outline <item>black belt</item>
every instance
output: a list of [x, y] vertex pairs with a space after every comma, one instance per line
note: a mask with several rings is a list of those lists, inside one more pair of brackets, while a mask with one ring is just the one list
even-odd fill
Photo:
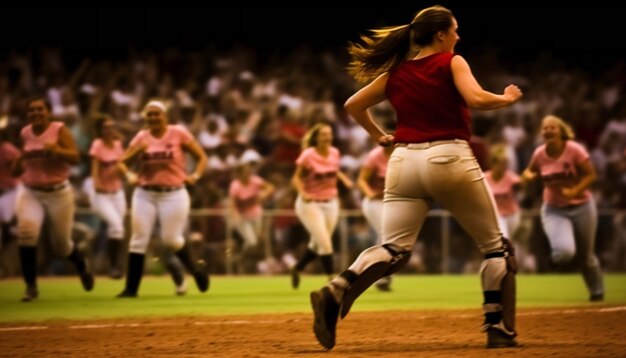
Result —
[[110, 191], [98, 189], [96, 189], [96, 193], [101, 194], [105, 194], [112, 195], [110, 194], [115, 194], [120, 190]]
[[159, 192], [170, 192], [179, 190], [183, 188], [183, 186], [170, 186], [150, 185], [143, 185], [145, 186], [141, 186], [141, 188], [148, 191]]
[[65, 188], [68, 184], [67, 182], [64, 182], [59, 184], [48, 186], [28, 186], [26, 187], [32, 190], [44, 192], [53, 192], [58, 191]]
[[333, 199], [320, 200], [314, 199], [305, 200], [303, 199], [306, 203], [312, 202], [323, 203], [327, 203], [332, 201]]

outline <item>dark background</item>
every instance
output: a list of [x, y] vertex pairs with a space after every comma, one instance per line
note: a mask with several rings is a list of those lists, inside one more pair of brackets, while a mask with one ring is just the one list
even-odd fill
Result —
[[344, 52], [346, 41], [358, 39], [357, 35], [370, 28], [409, 23], [418, 9], [438, 3], [451, 9], [459, 22], [459, 33], [462, 39], [456, 50], [462, 54], [480, 49], [485, 43], [502, 49], [501, 56], [508, 61], [531, 62], [540, 52], [548, 50], [571, 66], [578, 66], [593, 71], [625, 58], [626, 43], [623, 16], [617, 5], [601, 1], [571, 4], [549, 2], [539, 3], [511, 1], [501, 3], [458, 1], [421, 2], [409, 1], [396, 4], [388, 1], [381, 1], [375, 4], [295, 2], [291, 4], [230, 2], [198, 5], [172, 2], [168, 4], [114, 4], [108, 3], [70, 4], [14, 4], [3, 11], [0, 29], [3, 38], [0, 47], [0, 57], [14, 49], [22, 51], [48, 46], [62, 47], [67, 61], [72, 63], [86, 57], [125, 59], [130, 49], [139, 50], [145, 49], [156, 50], [175, 47], [185, 51], [203, 50], [208, 47], [220, 49], [237, 44], [243, 44], [255, 47], [261, 55], [274, 52], [287, 52], [305, 42], [316, 48], [333, 48]]

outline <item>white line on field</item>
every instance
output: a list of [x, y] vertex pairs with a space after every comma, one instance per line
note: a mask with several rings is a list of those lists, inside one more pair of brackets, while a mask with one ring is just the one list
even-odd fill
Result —
[[[587, 313], [609, 313], [622, 311], [626, 311], [626, 306], [618, 306], [614, 307], [607, 307], [555, 310], [546, 310], [518, 312], [517, 316], [555, 315]], [[302, 320], [296, 319], [291, 319], [287, 320], [231, 320], [209, 321], [196, 321], [192, 323], [195, 325], [237, 325], [260, 324], [270, 324], [298, 322]], [[96, 329], [122, 327], [144, 327], [151, 326], [155, 327], [170, 326], [175, 325], [167, 322], [161, 322], [157, 323], [126, 323], [104, 324], [73, 325], [68, 327], [70, 329]], [[19, 331], [44, 330], [52, 327], [46, 326], [19, 326], [17, 327], [0, 327], [0, 332]], [[477, 314], [458, 314], [453, 316], [455, 318], [464, 318], [475, 317]], [[427, 314], [416, 318], [419, 319], [427, 319], [438, 315], [435, 314]]]

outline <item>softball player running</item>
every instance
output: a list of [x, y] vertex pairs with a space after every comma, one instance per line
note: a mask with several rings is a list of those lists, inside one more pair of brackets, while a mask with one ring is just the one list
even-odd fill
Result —
[[[139, 132], [132, 140], [122, 159], [122, 167], [126, 167], [125, 163], [137, 162], [137, 174], [127, 171], [131, 182], [136, 181], [137, 185], [133, 194], [131, 207], [132, 233], [129, 248], [128, 268], [125, 288], [117, 297], [136, 297], [143, 273], [145, 255], [156, 221], [160, 223], [160, 235], [164, 245], [174, 251], [185, 267], [193, 276], [200, 291], [207, 292], [209, 285], [209, 280], [205, 265], [198, 265], [192, 261], [190, 253], [186, 247], [183, 235], [190, 208], [190, 198], [184, 184], [192, 185], [200, 178], [206, 165], [206, 157], [201, 148], [189, 132], [177, 125], [168, 125], [166, 105], [159, 101], [151, 101], [143, 108], [147, 128]], [[197, 161], [194, 172], [189, 176], [185, 170], [185, 152], [189, 152]]]
[[339, 169], [340, 154], [338, 149], [332, 146], [333, 132], [330, 124], [318, 123], [310, 129], [303, 139], [303, 150], [296, 162], [296, 169], [292, 178], [292, 182], [298, 193], [295, 205], [296, 214], [310, 235], [310, 240], [307, 251], [291, 270], [292, 288], [298, 288], [300, 280], [299, 273], [305, 268], [307, 264], [319, 256], [325, 274], [329, 275], [333, 274], [333, 258], [332, 235], [337, 224], [339, 216], [339, 206], [337, 184], [339, 178], [347, 188], [352, 188], [353, 182], [343, 173]]
[[243, 252], [242, 259], [247, 259], [249, 255], [245, 254], [257, 247], [262, 225], [262, 219], [263, 209], [261, 204], [273, 193], [275, 189], [273, 185], [260, 177], [254, 174], [250, 163], [243, 163], [237, 169], [237, 178], [231, 182], [229, 189], [229, 201], [230, 213], [234, 228], [243, 239]]
[[[393, 146], [386, 147], [378, 146], [369, 152], [361, 169], [357, 181], [357, 185], [362, 191], [364, 195], [362, 202], [362, 210], [366, 219], [376, 234], [378, 242], [381, 243], [382, 237], [382, 216], [383, 196], [385, 177], [389, 157], [393, 151]], [[375, 285], [380, 291], [389, 291], [391, 288], [391, 276], [384, 276], [377, 281]]]
[[92, 207], [107, 224], [107, 253], [109, 261], [109, 276], [118, 279], [123, 275], [120, 266], [120, 257], [124, 236], [124, 220], [126, 212], [126, 199], [122, 184], [122, 173], [118, 164], [124, 152], [123, 146], [115, 127], [115, 123], [110, 117], [103, 115], [95, 120], [95, 139], [92, 144], [89, 152], [92, 159], [91, 166], [91, 174], [95, 191]]
[[49, 231], [53, 246], [57, 254], [66, 258], [75, 264], [83, 287], [87, 291], [92, 291], [94, 284], [94, 277], [89, 268], [85, 259], [74, 244], [71, 237], [75, 208], [74, 194], [68, 180], [70, 172], [70, 164], [78, 163], [79, 155], [73, 138], [69, 130], [60, 122], [54, 122], [50, 120], [51, 106], [46, 100], [38, 98], [29, 101], [27, 117], [31, 123], [21, 130], [21, 137], [23, 145], [21, 157], [16, 161], [13, 173], [21, 176], [22, 184], [18, 186], [16, 206], [18, 225], [18, 243], [23, 277], [27, 287], [22, 301], [28, 302], [38, 297], [36, 277], [37, 267], [37, 245], [41, 232], [41, 228], [46, 215], [50, 226]]
[[581, 262], [583, 277], [589, 293], [590, 301], [602, 301], [604, 297], [604, 289], [602, 272], [599, 261], [594, 252], [597, 223], [597, 209], [589, 187], [596, 180], [596, 172], [590, 160], [588, 152], [579, 144], [573, 141], [575, 132], [559, 117], [548, 115], [542, 121], [541, 133], [545, 143], [536, 149], [528, 166], [521, 177], [527, 182], [539, 176], [544, 184], [543, 198], [544, 202], [541, 209], [541, 217], [544, 230], [549, 240], [552, 251], [552, 260], [558, 265], [566, 264], [573, 260], [577, 252]]
[[[335, 345], [335, 335], [338, 316], [345, 317], [356, 298], [381, 277], [397, 272], [408, 262], [412, 248], [433, 201], [437, 201], [452, 214], [473, 239], [484, 256], [480, 271], [483, 288], [485, 319], [483, 329], [487, 336], [487, 347], [515, 347], [515, 258], [509, 241], [503, 238], [498, 225], [494, 200], [468, 142], [471, 136], [469, 107], [482, 110], [504, 107], [517, 101], [523, 95], [515, 85], [507, 86], [501, 96], [482, 89], [474, 77], [467, 62], [453, 51], [458, 38], [457, 21], [449, 10], [440, 6], [433, 6], [420, 11], [410, 24], [376, 30], [363, 44], [350, 44], [349, 51], [352, 55], [351, 69], [357, 80], [370, 83], [346, 101], [345, 107], [379, 144], [386, 146], [396, 143], [396, 147], [389, 160], [385, 183], [382, 218], [383, 243], [365, 250], [350, 267], [318, 291], [311, 292], [311, 302], [314, 313], [314, 332], [319, 342], [329, 350]], [[373, 120], [367, 109], [384, 100], [389, 99], [397, 114], [396, 135], [387, 135]]]

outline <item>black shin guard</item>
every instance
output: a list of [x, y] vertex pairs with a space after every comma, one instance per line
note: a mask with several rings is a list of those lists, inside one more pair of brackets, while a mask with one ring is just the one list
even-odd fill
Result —
[[145, 255], [136, 253], [129, 253], [128, 260], [128, 269], [126, 283], [125, 292], [131, 295], [136, 295], [138, 291], [143, 274], [144, 266]]
[[33, 246], [20, 246], [19, 249], [20, 262], [22, 271], [23, 278], [27, 286], [36, 286], [36, 280], [37, 252], [37, 248]]
[[307, 250], [303, 256], [300, 259], [295, 266], [295, 267], [297, 271], [301, 271], [312, 261], [318, 256], [315, 252], [307, 248]]
[[320, 255], [319, 258], [320, 258], [323, 270], [326, 275], [330, 275], [333, 274], [333, 255], [331, 254], [329, 255]]
[[383, 245], [374, 247], [367, 250], [378, 250], [382, 247], [391, 257], [389, 260], [376, 262], [372, 264], [359, 274], [351, 271], [347, 270], [340, 274], [347, 282], [348, 284], [343, 293], [341, 301], [341, 307], [340, 314], [342, 319], [347, 315], [353, 303], [364, 291], [381, 278], [397, 272], [404, 267], [410, 258], [410, 251], [401, 251], [394, 248], [389, 245]]

